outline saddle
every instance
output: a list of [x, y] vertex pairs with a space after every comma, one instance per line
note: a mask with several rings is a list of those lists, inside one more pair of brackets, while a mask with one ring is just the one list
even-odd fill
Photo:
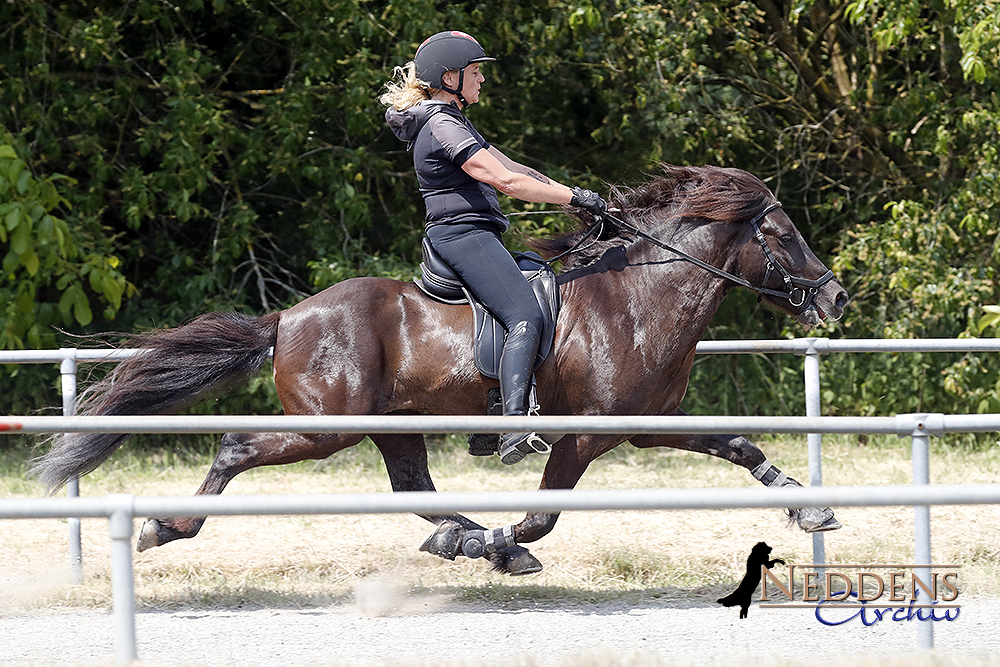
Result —
[[[422, 242], [423, 258], [420, 277], [413, 279], [417, 286], [432, 299], [449, 304], [471, 304], [474, 317], [474, 357], [477, 368], [483, 375], [495, 379], [499, 377], [499, 365], [507, 330], [483, 304], [476, 300], [457, 274], [434, 250], [425, 237]], [[535, 363], [535, 369], [544, 361], [553, 347], [556, 323], [561, 304], [561, 298], [555, 274], [540, 256], [532, 252], [511, 254], [531, 286], [545, 319]]]

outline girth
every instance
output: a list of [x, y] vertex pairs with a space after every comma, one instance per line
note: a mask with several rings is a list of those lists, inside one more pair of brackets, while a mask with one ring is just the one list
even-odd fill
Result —
[[[499, 374], [499, 363], [506, 334], [503, 324], [493, 316], [485, 306], [475, 299], [456, 273], [434, 250], [425, 237], [422, 242], [423, 258], [420, 277], [413, 279], [417, 286], [431, 298], [449, 304], [471, 304], [474, 317], [474, 357], [478, 371], [489, 378], [497, 378]], [[554, 341], [556, 322], [561, 304], [561, 298], [555, 274], [540, 256], [532, 252], [511, 254], [531, 286], [545, 319], [535, 363], [536, 368], [542, 363], [551, 351]]]

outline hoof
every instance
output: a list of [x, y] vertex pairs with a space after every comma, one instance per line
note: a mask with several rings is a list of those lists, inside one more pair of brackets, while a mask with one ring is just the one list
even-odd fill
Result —
[[142, 526], [137, 540], [136, 549], [137, 552], [142, 552], [152, 547], [159, 546], [165, 543], [160, 540], [158, 533], [162, 527], [160, 523], [154, 519], [147, 519]]
[[823, 509], [815, 508], [804, 508], [799, 510], [792, 515], [802, 530], [807, 533], [826, 532], [836, 530], [843, 526], [836, 518], [832, 509], [828, 508]]
[[461, 548], [463, 529], [458, 523], [451, 521], [443, 521], [437, 528], [423, 543], [418, 549], [449, 560], [455, 560]]
[[543, 567], [540, 561], [533, 556], [526, 548], [518, 546], [512, 546], [488, 556], [497, 571], [504, 572], [513, 576], [532, 574], [542, 571]]
[[183, 533], [166, 525], [161, 520], [153, 519], [147, 519], [141, 527], [136, 546], [137, 552], [141, 552], [152, 547], [161, 546], [174, 540], [192, 537], [197, 534], [204, 519], [196, 520], [193, 531]]

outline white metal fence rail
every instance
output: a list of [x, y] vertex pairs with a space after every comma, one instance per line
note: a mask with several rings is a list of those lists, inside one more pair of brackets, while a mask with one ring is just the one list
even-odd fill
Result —
[[[61, 517], [70, 519], [70, 548], [75, 580], [80, 578], [79, 517], [108, 516], [112, 545], [113, 601], [116, 624], [116, 661], [122, 665], [136, 660], [134, 587], [131, 554], [132, 522], [137, 515], [205, 516], [223, 514], [369, 513], [400, 512], [444, 513], [458, 511], [627, 509], [682, 509], [875, 505], [914, 505], [915, 563], [931, 565], [929, 505], [1000, 503], [1000, 485], [929, 487], [929, 437], [947, 433], [1000, 431], [1000, 415], [898, 415], [894, 417], [820, 417], [819, 356], [836, 352], [999, 352], [1000, 339], [873, 340], [809, 338], [790, 340], [739, 341], [702, 341], [697, 350], [701, 354], [794, 353], [804, 356], [806, 417], [469, 417], [401, 416], [340, 417], [335, 416], [151, 417], [74, 417], [77, 363], [83, 361], [111, 361], [134, 355], [136, 350], [94, 350], [0, 351], [0, 363], [61, 363], [64, 417], [0, 417], [0, 430], [10, 433], [91, 432], [181, 433], [252, 432], [415, 432], [430, 433], [501, 432], [523, 430], [582, 433], [804, 433], [808, 435], [810, 489], [728, 489], [723, 499], [713, 489], [658, 491], [492, 493], [488, 494], [432, 494], [246, 497], [146, 498], [119, 495], [93, 499], [79, 498], [75, 483], [67, 499], [0, 500], [0, 518]], [[823, 433], [894, 434], [912, 439], [914, 487], [822, 487], [821, 446]], [[918, 644], [923, 648], [933, 647], [932, 624], [918, 623]], [[814, 534], [814, 563], [825, 563], [822, 534]]]
[[[1000, 352], [1000, 339], [850, 339], [803, 338], [785, 340], [700, 341], [695, 350], [700, 354], [791, 353], [804, 356], [805, 416], [816, 417], [821, 415], [820, 359], [822, 355], [835, 353], [916, 352]], [[79, 363], [116, 361], [133, 355], [139, 350], [88, 349], [62, 348], [54, 350], [0, 351], [0, 363], [59, 363], [63, 390], [63, 414], [68, 416], [74, 413], [77, 390], [77, 372]], [[822, 433], [807, 433], [809, 484], [813, 486], [822, 486]], [[75, 582], [82, 579], [82, 557], [79, 519], [69, 518], [71, 577]], [[813, 536], [813, 563], [824, 563], [826, 559], [824, 535], [816, 532]], [[79, 495], [78, 481], [74, 479], [68, 484], [67, 493], [71, 498]]]
[[[860, 433], [909, 435], [912, 440], [914, 485], [905, 487], [842, 487], [782, 489], [728, 489], [720, 498], [717, 489], [621, 491], [554, 491], [463, 494], [431, 493], [295, 496], [209, 496], [177, 498], [146, 498], [120, 494], [101, 498], [26, 499], [0, 500], [0, 518], [75, 517], [108, 517], [112, 548], [112, 595], [116, 637], [116, 663], [124, 665], [137, 660], [132, 552], [133, 521], [136, 516], [207, 516], [214, 515], [414, 512], [419, 513], [449, 513], [457, 511], [660, 509], [882, 505], [914, 505], [914, 564], [926, 566], [914, 571], [925, 581], [930, 579], [930, 504], [1000, 504], [1000, 485], [929, 486], [929, 436], [949, 433], [1000, 431], [1000, 415], [962, 415], [920, 414], [891, 417], [550, 417], [470, 417], [408, 416], [355, 417], [331, 416], [213, 417], [0, 417], [0, 429], [10, 433], [68, 432], [163, 432], [208, 433], [230, 431], [255, 432], [345, 432], [392, 433], [497, 432], [533, 429], [581, 433], [710, 433], [722, 430], [749, 433]], [[933, 648], [933, 626], [928, 622], [918, 624], [918, 646]], [[922, 590], [920, 604], [932, 602]]]

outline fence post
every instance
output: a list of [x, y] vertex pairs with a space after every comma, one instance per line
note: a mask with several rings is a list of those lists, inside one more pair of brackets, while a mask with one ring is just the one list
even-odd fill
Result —
[[[72, 348], [63, 348], [59, 351], [65, 355], [60, 365], [62, 396], [62, 411], [64, 416], [74, 416], [77, 390], [77, 362], [75, 356], [76, 350]], [[72, 584], [81, 584], [83, 580], [82, 565], [82, 547], [81, 522], [79, 517], [72, 517], [68, 519], [69, 536], [70, 576]], [[79, 497], [79, 477], [74, 477], [67, 482], [67, 497]]]
[[129, 665], [137, 660], [137, 645], [135, 627], [135, 608], [134, 579], [132, 557], [132, 545], [134, 510], [134, 496], [127, 494], [116, 494], [107, 496], [109, 516], [109, 534], [111, 538], [112, 597], [115, 632], [115, 664], [119, 667]]
[[[937, 414], [913, 415], [916, 420], [911, 436], [911, 444], [914, 485], [929, 485], [929, 443], [932, 432], [943, 433], [943, 415]], [[915, 565], [927, 565], [913, 571], [923, 582], [930, 582], [932, 559], [930, 517], [930, 507], [926, 505], [914, 505], [914, 547]], [[919, 620], [917, 625], [918, 629], [918, 648], [929, 650], [933, 648], [933, 620]], [[929, 599], [927, 592], [921, 589], [917, 591], [917, 604], [930, 604], [934, 601]]]
[[[931, 483], [930, 454], [930, 441], [932, 435], [944, 435], [944, 415], [936, 413], [930, 414], [898, 415], [895, 419], [908, 419], [911, 427], [910, 432], [911, 451], [913, 458], [913, 484], [927, 485]], [[931, 532], [931, 505], [913, 505], [913, 556], [914, 564], [927, 566], [914, 569], [914, 573], [924, 582], [931, 581]], [[934, 623], [929, 620], [918, 620], [917, 625], [917, 647], [928, 650], [934, 648]], [[917, 590], [917, 604], [929, 604], [933, 602], [924, 590]]]
[[[809, 338], [805, 340], [807, 346], [804, 357], [805, 411], [807, 417], [821, 417], [821, 392], [819, 370], [820, 355], [829, 348], [828, 338]], [[809, 482], [811, 486], [822, 486], [822, 434], [816, 433], [807, 433]], [[813, 563], [819, 565], [825, 564], [825, 547], [824, 532], [812, 533], [813, 549]]]

